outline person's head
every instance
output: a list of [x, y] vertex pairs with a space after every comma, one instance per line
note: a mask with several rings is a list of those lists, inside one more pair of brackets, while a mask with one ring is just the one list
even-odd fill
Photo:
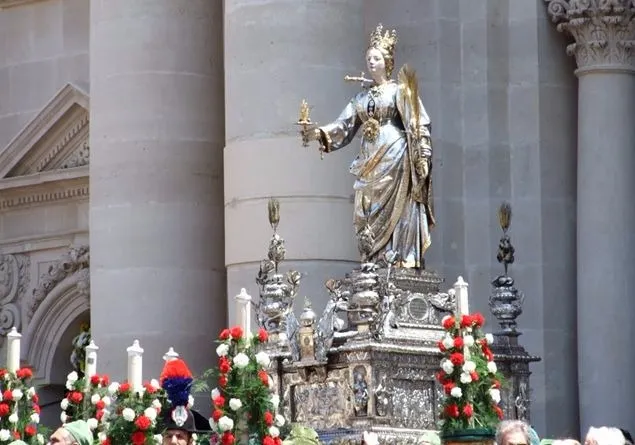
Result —
[[601, 428], [590, 427], [585, 439], [584, 445], [626, 445], [626, 440], [623, 433], [619, 429], [610, 427], [599, 427]]
[[184, 429], [167, 429], [163, 435], [163, 445], [190, 445], [192, 441], [192, 434]]
[[510, 420], [508, 421], [504, 421], [500, 423], [496, 433], [496, 443], [499, 445], [530, 445], [529, 428], [527, 424], [521, 421], [515, 420]]
[[91, 445], [93, 441], [93, 434], [85, 421], [81, 420], [76, 420], [78, 421], [71, 422], [57, 429], [49, 438], [49, 443], [52, 445]]
[[368, 70], [373, 80], [379, 83], [384, 81], [391, 77], [394, 66], [394, 52], [397, 41], [396, 30], [383, 32], [383, 27], [380, 23], [375, 30], [371, 33], [369, 46], [366, 53], [366, 61]]

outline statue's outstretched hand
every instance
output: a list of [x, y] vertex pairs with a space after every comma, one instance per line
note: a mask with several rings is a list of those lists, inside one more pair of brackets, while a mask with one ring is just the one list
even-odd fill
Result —
[[320, 140], [320, 133], [319, 128], [306, 126], [301, 128], [300, 132], [302, 139], [303, 145], [307, 146], [311, 141]]

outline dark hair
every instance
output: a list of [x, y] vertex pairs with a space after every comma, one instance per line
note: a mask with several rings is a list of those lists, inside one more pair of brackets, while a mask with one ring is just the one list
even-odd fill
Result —
[[626, 441], [631, 443], [632, 445], [633, 443], [633, 439], [629, 431], [621, 428], [620, 429]]

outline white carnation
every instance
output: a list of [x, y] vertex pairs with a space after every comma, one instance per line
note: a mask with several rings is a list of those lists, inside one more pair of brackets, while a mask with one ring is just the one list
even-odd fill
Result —
[[73, 371], [67, 375], [67, 382], [75, 383], [78, 379], [79, 377], [77, 373], [78, 372]]
[[497, 405], [501, 400], [500, 390], [495, 388], [491, 388], [489, 392], [492, 399]]
[[27, 391], [27, 396], [28, 398], [32, 398], [35, 394], [36, 392], [34, 387], [30, 387]]
[[19, 418], [17, 413], [14, 413], [9, 416], [8, 421], [13, 424], [15, 424], [18, 422]]
[[464, 373], [461, 373], [460, 378], [461, 383], [466, 384], [472, 382], [472, 378], [470, 374], [466, 372], [462, 372]]
[[74, 383], [69, 381], [67, 381], [66, 384], [66, 389], [70, 391], [72, 391], [76, 388], [74, 388]]
[[238, 353], [233, 359], [233, 363], [238, 369], [242, 369], [249, 365], [249, 357], [245, 354], [241, 352], [242, 353]]
[[217, 425], [215, 421], [211, 417], [208, 419], [210, 427], [212, 431], [217, 431]]
[[101, 399], [102, 398], [98, 395], [100, 394], [93, 394], [91, 397], [91, 403], [94, 405], [98, 403]]
[[226, 416], [224, 416], [219, 419], [218, 424], [219, 429], [223, 432], [228, 431], [233, 429], [234, 425], [234, 423], [232, 419]]
[[160, 388], [160, 384], [158, 380], [156, 379], [151, 379], [150, 382], [150, 384], [153, 388], [158, 389]]
[[163, 443], [163, 436], [161, 434], [157, 434], [153, 436], [153, 438], [156, 444], [159, 445]]
[[152, 401], [152, 407], [158, 410], [159, 408], [160, 410], [162, 406], [159, 400], [157, 399], [156, 399]]
[[238, 410], [242, 407], [242, 403], [239, 399], [235, 398], [231, 398], [229, 401], [229, 406], [233, 411], [237, 411]]
[[36, 436], [36, 437], [38, 444], [43, 445], [44, 445], [45, 441], [44, 437], [43, 435], [38, 433]]
[[151, 407], [144, 409], [144, 415], [152, 421], [153, 421], [156, 419], [157, 415], [157, 411], [155, 408]]
[[69, 404], [69, 402], [67, 398], [63, 398], [60, 404], [60, 406], [62, 410], [66, 410], [68, 408]]
[[19, 389], [14, 389], [12, 392], [12, 399], [15, 401], [21, 400], [23, 396], [23, 392]]
[[125, 420], [129, 422], [130, 422], [134, 421], [135, 417], [136, 417], [135, 412], [133, 409], [129, 408], [124, 408], [122, 412], [122, 415]]
[[490, 345], [494, 343], [494, 338], [493, 334], [489, 333], [485, 334], [486, 343], [490, 344]]
[[104, 396], [101, 400], [103, 401], [105, 406], [107, 407], [111, 405], [111, 398], [108, 396]]
[[98, 423], [97, 419], [93, 418], [89, 418], [86, 422], [87, 425], [91, 431], [96, 429], [98, 425]]
[[211, 392], [211, 398], [212, 400], [216, 398], [221, 395], [220, 391], [216, 388], [214, 388]]
[[67, 414], [64, 412], [62, 412], [60, 416], [60, 421], [61, 419], [62, 424], [65, 424], [67, 420]]
[[279, 396], [277, 394], [273, 394], [270, 399], [274, 409], [275, 410], [278, 408], [280, 400]]
[[279, 437], [280, 432], [278, 428], [275, 426], [271, 426], [269, 429], [269, 434], [274, 438]]
[[40, 420], [40, 417], [38, 413], [32, 413], [30, 417], [30, 420], [32, 423], [39, 424]]
[[262, 351], [258, 353], [257, 353], [255, 357], [257, 362], [261, 367], [266, 368], [270, 366], [271, 360], [269, 356], [266, 352]]
[[113, 395], [117, 392], [119, 388], [119, 384], [117, 382], [113, 382], [108, 386], [108, 390], [109, 394]]
[[447, 349], [449, 349], [453, 347], [454, 345], [454, 341], [452, 337], [448, 335], [447, 335], [443, 338], [442, 342], [443, 346]]
[[227, 355], [229, 351], [229, 345], [225, 344], [227, 343], [222, 343], [216, 348], [216, 352], [219, 357], [222, 357]]
[[283, 415], [277, 414], [275, 417], [275, 423], [278, 427], [282, 427], [285, 423], [285, 419]]
[[363, 443], [369, 445], [379, 445], [379, 442], [377, 433], [364, 431], [363, 434]]
[[193, 397], [194, 396], [190, 395], [188, 397], [188, 408], [192, 408], [193, 407], [195, 402]]
[[452, 362], [450, 360], [446, 359], [444, 359], [441, 363], [441, 367], [446, 374], [452, 374], [454, 370], [454, 366]]
[[493, 361], [489, 361], [487, 364], [488, 371], [491, 373], [496, 373], [497, 371], [497, 366], [495, 362]]
[[10, 439], [11, 435], [10, 431], [6, 429], [0, 429], [0, 441], [7, 441]]
[[470, 347], [474, 345], [475, 341], [473, 336], [471, 335], [465, 335], [463, 338], [464, 345], [468, 347]]
[[102, 431], [103, 432], [99, 432], [97, 436], [100, 443], [106, 440], [107, 439], [107, 435], [106, 433]]
[[462, 396], [462, 391], [460, 387], [455, 387], [451, 389], [451, 396], [457, 398], [461, 398]]
[[476, 370], [476, 363], [470, 360], [467, 360], [462, 367], [462, 369], [463, 371], [468, 373], [472, 372]]

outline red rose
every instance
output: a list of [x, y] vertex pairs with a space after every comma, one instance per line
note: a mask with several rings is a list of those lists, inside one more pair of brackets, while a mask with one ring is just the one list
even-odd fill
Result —
[[95, 405], [95, 406], [97, 410], [101, 410], [105, 409], [105, 402], [103, 400], [99, 400]]
[[454, 317], [453, 316], [449, 316], [443, 319], [442, 325], [444, 328], [444, 329], [448, 330], [452, 329], [455, 325], [456, 322]]
[[499, 419], [502, 420], [504, 416], [504, 414], [502, 410], [499, 406], [495, 405], [494, 404], [494, 409]]
[[241, 327], [239, 326], [235, 326], [230, 329], [230, 331], [232, 339], [237, 340], [238, 340], [242, 337], [243, 333], [243, 331]]
[[461, 317], [461, 321], [460, 323], [461, 327], [466, 328], [472, 326], [473, 321], [472, 316], [468, 315], [462, 315]]
[[231, 335], [230, 330], [228, 329], [223, 329], [219, 335], [219, 339], [222, 340], [228, 340]]
[[258, 338], [261, 343], [263, 343], [267, 341], [268, 339], [268, 333], [264, 328], [260, 328], [258, 334]]
[[12, 435], [14, 439], [19, 440], [21, 439], [21, 436], [19, 431], [13, 431]]
[[218, 421], [223, 415], [223, 411], [222, 411], [219, 409], [215, 409], [212, 414], [212, 417], [215, 422], [219, 422]]
[[9, 414], [10, 410], [10, 408], [8, 404], [6, 403], [0, 403], [0, 417], [3, 417]]
[[119, 392], [121, 393], [125, 393], [129, 391], [130, 391], [130, 384], [126, 382], [120, 384], [119, 388]]
[[227, 377], [224, 375], [220, 375], [218, 379], [218, 382], [221, 387], [225, 387], [227, 385], [228, 381]]
[[37, 394], [33, 394], [32, 399], [31, 399], [33, 403], [39, 403], [39, 396]]
[[101, 380], [101, 379], [98, 375], [94, 374], [96, 375], [91, 376], [90, 381], [91, 384], [95, 386], [99, 385]]
[[437, 345], [439, 350], [442, 352], [445, 352], [446, 350], [446, 349], [442, 341], [438, 341]]
[[80, 392], [76, 391], [72, 391], [68, 396], [68, 398], [71, 403], [78, 404], [82, 402], [83, 398], [83, 394]]
[[225, 431], [221, 437], [221, 441], [222, 445], [233, 445], [235, 441], [235, 438], [233, 434], [229, 431]]
[[449, 358], [453, 365], [456, 366], [461, 366], [464, 362], [464, 358], [463, 354], [459, 352], [456, 352], [451, 354]]
[[97, 409], [95, 417], [98, 422], [100, 422], [102, 419], [104, 414], [104, 410], [102, 409]]
[[472, 320], [476, 327], [481, 327], [485, 324], [485, 320], [484, 316], [480, 313], [476, 313], [472, 315]]
[[271, 436], [268, 435], [264, 437], [262, 441], [262, 445], [275, 445], [275, 442]]
[[18, 378], [23, 380], [26, 379], [32, 378], [33, 374], [31, 369], [27, 368], [21, 368], [16, 371], [16, 375]]
[[40, 406], [37, 404], [32, 404], [32, 409], [34, 413], [40, 414], [41, 412]]
[[135, 431], [131, 436], [131, 441], [133, 445], [142, 445], [145, 443], [146, 437], [145, 433], [141, 431]]
[[150, 427], [152, 422], [149, 418], [144, 415], [140, 415], [135, 421], [135, 424], [139, 430], [144, 431], [145, 431]]
[[229, 372], [231, 370], [231, 366], [228, 358], [224, 356], [219, 358], [219, 371], [224, 374]]
[[12, 401], [12, 391], [7, 389], [2, 394], [2, 399], [6, 401]]
[[446, 406], [445, 410], [445, 414], [449, 417], [455, 418], [459, 417], [460, 414], [458, 406], [455, 404], [451, 404]]
[[261, 370], [259, 371], [258, 372], [258, 376], [261, 381], [263, 384], [264, 385], [268, 387], [269, 383], [269, 377], [265, 370]]
[[463, 348], [464, 344], [463, 338], [461, 337], [457, 337], [453, 339], [454, 347], [459, 349]]
[[271, 426], [273, 425], [274, 417], [272, 413], [268, 411], [264, 413], [263, 419], [266, 425], [270, 427]]
[[444, 384], [443, 385], [444, 391], [446, 394], [450, 394], [452, 389], [456, 386], [454, 382], [450, 381], [449, 381]]
[[470, 372], [471, 379], [474, 381], [478, 381], [479, 380], [479, 376], [477, 372], [475, 371], [471, 371], [473, 372]]
[[213, 402], [216, 407], [220, 407], [224, 406], [225, 402], [225, 398], [223, 396], [219, 395], [213, 399]]
[[469, 418], [470, 417], [472, 417], [473, 413], [473, 406], [469, 403], [465, 405], [464, 406], [462, 411], [465, 416]]
[[31, 437], [35, 436], [37, 432], [36, 428], [32, 425], [29, 425], [25, 427], [25, 435]]

